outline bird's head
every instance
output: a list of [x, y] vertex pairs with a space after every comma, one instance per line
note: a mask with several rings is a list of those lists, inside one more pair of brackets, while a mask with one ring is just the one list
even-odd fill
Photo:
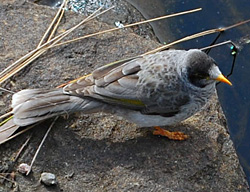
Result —
[[218, 82], [218, 81], [232, 85], [232, 84], [221, 72], [219, 68], [213, 59], [209, 56], [203, 52], [199, 50], [189, 50], [190, 53], [188, 53], [186, 63], [187, 61], [187, 76], [189, 80], [194, 86], [202, 88], [207, 86], [208, 85]]

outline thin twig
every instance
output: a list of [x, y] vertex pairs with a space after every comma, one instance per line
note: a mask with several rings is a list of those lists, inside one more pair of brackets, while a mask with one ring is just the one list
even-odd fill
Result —
[[[12, 111], [8, 112], [0, 116], [0, 119], [6, 118], [8, 116], [12, 114]], [[1, 122], [0, 124], [1, 126]]]
[[54, 42], [53, 43], [53, 44], [47, 48], [50, 48], [54, 46], [51, 46], [55, 44], [61, 40], [73, 31], [78, 28], [83, 24], [101, 15], [114, 8], [114, 7], [115, 6], [111, 7], [103, 11], [98, 14], [97, 13], [103, 8], [101, 7], [97, 10], [91, 14], [91, 15], [86, 18], [81, 22], [75, 26], [63, 33], [62, 37], [61, 37], [57, 40]]
[[4, 114], [1, 116], [0, 115], [0, 119], [6, 118], [8, 116], [12, 114], [12, 111], [8, 112]]
[[202, 51], [208, 49], [220, 46], [222, 45], [229, 44], [229, 43], [233, 44], [234, 43], [230, 40], [226, 41], [212, 45], [205, 47], [199, 49], [202, 50]]
[[28, 58], [23, 62], [19, 64], [10, 72], [5, 75], [1, 80], [3, 79], [3, 81], [1, 82], [3, 82], [18, 72], [28, 65], [30, 63], [36, 59], [40, 56], [45, 52], [47, 51], [44, 49], [42, 49], [34, 53], [33, 54], [33, 55]]
[[[52, 42], [53, 40], [52, 46], [60, 41], [74, 30], [76, 29], [84, 23], [89, 21], [97, 17], [97, 15], [93, 16], [102, 8], [99, 8], [98, 10], [86, 18], [78, 24], [60, 35], [59, 34], [59, 38], [55, 38], [47, 42], [41, 46], [40, 47], [38, 51], [33, 53], [33, 55], [28, 58], [23, 62], [18, 65], [12, 73], [10, 73], [6, 74], [5, 78], [9, 78], [13, 75], [21, 70], [34, 60], [40, 56], [47, 51], [50, 46], [47, 48], [43, 49], [41, 48], [46, 47], [43, 45], [46, 45]], [[104, 10], [106, 11], [101, 12], [102, 14], [109, 10]], [[110, 7], [109, 11], [111, 9]]]
[[199, 37], [215, 33], [220, 32], [221, 32], [221, 29], [211, 29], [213, 30], [209, 30], [198, 33], [188, 36], [185, 37], [170, 43], [162, 46], [150, 51], [145, 53], [140, 56], [142, 56], [155, 53], [156, 52], [161, 51], [170, 47], [176, 44], [186, 41]]
[[236, 27], [247, 23], [250, 22], [250, 19], [243, 21], [227, 27], [222, 28], [224, 29], [224, 31], [229, 29], [234, 28]]
[[10, 182], [16, 185], [16, 182], [9, 179], [4, 176], [0, 175], [0, 179], [1, 178]]
[[0, 141], [0, 145], [16, 137], [25, 132], [29, 130], [38, 124], [37, 122], [36, 124], [32, 125], [27, 128], [23, 130], [22, 130], [14, 135], [13, 135], [10, 137], [9, 137], [1, 142]]
[[247, 23], [250, 22], [250, 18], [249, 20], [244, 21], [231, 25], [230, 26], [216, 29], [212, 29], [201, 32], [188, 36], [187, 36], [183, 38], [170, 43], [166, 45], [162, 46], [158, 48], [148, 52], [142, 55], [142, 56], [145, 55], [157, 52], [165, 49], [168, 48], [173, 45], [186, 41], [203, 36], [219, 32], [222, 32], [230, 29]]
[[17, 154], [14, 160], [14, 162], [16, 162], [21, 153], [26, 146], [30, 140], [32, 136], [32, 133], [26, 140], [24, 144], [22, 145]]
[[[67, 2], [68, 2], [68, 0], [64, 0], [64, 1], [60, 7], [58, 11], [53, 19], [51, 23], [47, 29], [45, 33], [39, 43], [37, 47], [40, 47], [44, 41], [45, 39], [48, 35], [48, 34], [51, 30], [51, 29], [55, 23], [58, 18], [59, 14], [60, 14], [65, 11], [61, 11], [65, 9], [62, 9], [65, 7]], [[55, 27], [54, 28], [55, 30]]]
[[[19, 59], [15, 62], [3, 70], [0, 74], [0, 84], [12, 76], [16, 73], [15, 71], [16, 67], [18, 72], [19, 71], [39, 56], [42, 54], [38, 53], [37, 53], [36, 57], [32, 57], [32, 55], [33, 55], [40, 51], [47, 46], [52, 43], [54, 43], [54, 44], [60, 41], [74, 30], [80, 26], [84, 23], [89, 21], [105, 13], [111, 9], [114, 7], [112, 7], [110, 8], [105, 10], [100, 13], [97, 14], [97, 13], [102, 7], [96, 11], [86, 18], [81, 22], [75, 26], [61, 34], [55, 37], [49, 41], [45, 43], [39, 47], [35, 49]], [[30, 56], [33, 59], [29, 60], [29, 63], [26, 62], [24, 66], [22, 63], [23, 62], [29, 58]], [[22, 66], [20, 67], [19, 68], [19, 63]], [[47, 50], [46, 48], [45, 50]]]
[[0, 90], [13, 94], [16, 92], [14, 92], [4, 88], [0, 87]]
[[67, 7], [68, 0], [66, 0], [63, 2], [64, 6], [62, 7], [65, 7], [61, 9], [61, 13], [52, 31], [50, 35], [49, 36], [48, 40], [47, 41], [51, 40], [55, 33], [60, 23], [65, 11], [66, 5]]
[[[1, 122], [0, 121], [0, 126], [1, 126], [7, 122], [14, 117], [13, 116], [13, 115], [9, 117]], [[0, 132], [0, 133], [4, 131], [2, 130], [8, 130], [6, 129], [2, 129]], [[1, 116], [3, 116], [7, 115], [5, 114], [3, 115]], [[9, 113], [10, 112], [6, 113], [9, 114]]]
[[117, 27], [111, 29], [105, 30], [98, 32], [90, 34], [77, 38], [60, 43], [55, 45], [51, 47], [50, 48], [63, 45], [80, 40], [91, 37], [106, 33], [115, 31], [127, 28], [134, 26], [143, 24], [168, 18], [178, 16], [195, 12], [202, 10], [201, 8], [197, 8], [197, 9], [190, 10], [177, 13], [172, 14], [159, 17], [147, 20], [134, 23], [126, 25], [121, 28], [117, 28]]
[[45, 141], [45, 139], [46, 139], [54, 124], [58, 118], [58, 117], [59, 116], [55, 117], [54, 121], [53, 121], [48, 129], [41, 142], [33, 158], [30, 165], [30, 168], [26, 174], [27, 176], [29, 174], [31, 170], [37, 156], [42, 146]]

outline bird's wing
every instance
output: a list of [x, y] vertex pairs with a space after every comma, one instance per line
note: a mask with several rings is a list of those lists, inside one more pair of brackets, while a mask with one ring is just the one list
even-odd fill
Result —
[[[140, 111], [145, 114], [159, 114], [163, 116], [172, 116], [179, 112], [181, 106], [189, 101], [189, 97], [180, 95], [180, 87], [178, 79], [175, 84], [163, 79], [159, 80], [158, 75], [154, 75], [151, 70], [143, 70], [144, 77], [147, 81], [147, 84], [151, 84], [152, 86], [143, 85], [138, 88], [138, 83], [139, 75], [141, 75], [142, 69], [141, 65], [144, 63], [149, 63], [148, 60], [153, 60], [149, 57], [140, 57], [127, 62], [116, 63], [113, 65], [108, 65], [95, 70], [92, 74], [86, 77], [68, 85], [64, 89], [65, 93], [66, 93], [80, 97], [90, 97], [106, 103], [119, 105]], [[154, 65], [154, 63], [150, 63], [150, 65]], [[157, 82], [162, 81], [162, 84]], [[163, 70], [164, 66], [160, 69]], [[156, 60], [155, 63], [159, 63]]]
[[64, 87], [64, 92], [71, 95], [75, 95], [81, 97], [90, 97], [108, 103], [120, 105], [128, 107], [135, 109], [144, 107], [144, 104], [138, 98], [136, 93], [137, 89], [136, 87], [138, 79], [139, 78], [137, 73], [141, 70], [140, 63], [146, 59], [142, 58], [133, 59], [130, 61], [126, 60], [126, 61], [117, 62], [113, 64], [104, 66], [93, 71], [93, 73], [85, 78], [79, 80]]

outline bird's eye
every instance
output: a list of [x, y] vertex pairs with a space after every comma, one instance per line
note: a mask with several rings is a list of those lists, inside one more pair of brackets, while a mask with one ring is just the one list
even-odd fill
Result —
[[207, 79], [208, 77], [208, 75], [200, 73], [196, 73], [195, 76], [200, 79]]

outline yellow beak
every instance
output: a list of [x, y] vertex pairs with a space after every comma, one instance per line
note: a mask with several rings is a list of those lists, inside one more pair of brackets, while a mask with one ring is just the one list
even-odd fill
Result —
[[225, 83], [230, 84], [228, 85], [232, 86], [232, 84], [224, 75], [220, 74], [215, 80]]

